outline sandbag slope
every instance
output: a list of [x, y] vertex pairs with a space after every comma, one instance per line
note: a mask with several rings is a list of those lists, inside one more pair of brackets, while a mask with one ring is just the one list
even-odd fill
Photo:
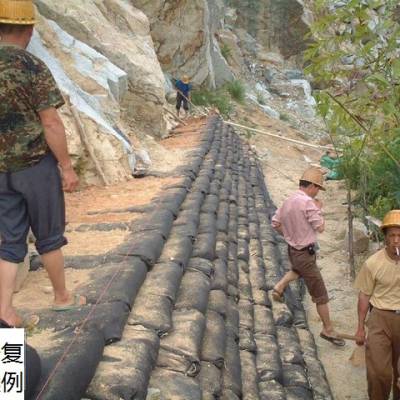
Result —
[[267, 192], [261, 167], [253, 150], [239, 138], [235, 131], [215, 115], [208, 120], [199, 149], [193, 153], [189, 165], [182, 169], [182, 184], [174, 188], [159, 201], [157, 207], [173, 215], [167, 228], [157, 232], [164, 239], [158, 243], [154, 236], [143, 236], [140, 249], [132, 252], [127, 243], [125, 253], [138, 258], [148, 266], [148, 272], [136, 296], [121, 340], [105, 348], [103, 358], [85, 396], [89, 399], [211, 400], [216, 399], [233, 400], [237, 399], [260, 400], [332, 399], [323, 368], [318, 358], [312, 336], [307, 327], [305, 315], [301, 302], [302, 288], [297, 284], [292, 285], [283, 304], [271, 301], [270, 291], [289, 265], [284, 243], [271, 229], [270, 220], [275, 208]]

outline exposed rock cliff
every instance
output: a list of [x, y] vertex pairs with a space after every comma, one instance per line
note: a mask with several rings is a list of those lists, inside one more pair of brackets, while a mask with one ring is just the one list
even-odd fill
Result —
[[[303, 0], [225, 0], [226, 4], [233, 9], [233, 13], [237, 15], [237, 26], [243, 28], [255, 38], [258, 43], [270, 50], [278, 51], [286, 58], [300, 54], [305, 48], [305, 41], [304, 36], [309, 30], [309, 25], [312, 19], [311, 14], [305, 6]], [[257, 47], [253, 48], [256, 52]], [[229, 14], [232, 15], [232, 9]]]
[[161, 136], [164, 132], [165, 126], [162, 107], [165, 102], [164, 83], [164, 78], [154, 50], [153, 43], [149, 33], [149, 25], [146, 16], [139, 10], [122, 0], [69, 0], [67, 4], [63, 2], [52, 0], [37, 0], [37, 5], [42, 15], [49, 19], [54, 20], [67, 32], [96, 50], [108, 58], [113, 63], [126, 72], [128, 77], [128, 89], [120, 99], [121, 108], [129, 119], [134, 121], [137, 126], [146, 130], [156, 136]]
[[223, 0], [174, 0], [170, 1], [162, 0], [149, 1], [145, 0], [131, 0], [130, 2], [140, 9], [149, 17], [152, 37], [155, 43], [157, 54], [163, 70], [177, 77], [183, 74], [191, 75], [194, 83], [199, 84], [207, 83], [212, 87], [219, 86], [225, 82], [233, 79], [233, 75], [225, 59], [222, 55], [214, 33], [223, 26], [224, 10]]
[[[41, 58], [49, 65], [63, 92], [70, 99], [72, 110], [68, 104], [60, 110], [67, 128], [70, 150], [84, 183], [115, 182], [129, 177], [141, 152], [130, 143], [138, 144], [137, 137], [148, 135], [158, 138], [166, 135], [171, 126], [170, 113], [165, 113], [167, 91], [169, 99], [175, 93], [168, 78], [189, 75], [195, 84], [218, 87], [233, 79], [243, 79], [248, 85], [247, 90], [251, 92], [255, 86], [258, 95], [249, 93], [253, 100], [261, 94], [264, 99], [274, 98], [265, 88], [282, 97], [281, 79], [277, 81], [277, 70], [282, 71], [284, 61], [277, 52], [287, 57], [300, 53], [304, 45], [302, 37], [307, 30], [304, 8], [300, 0], [245, 0], [152, 0], [69, 0], [67, 4], [54, 0], [35, 0], [41, 18], [29, 50]], [[262, 105], [273, 117], [279, 117], [280, 113], [273, 110], [274, 104]], [[82, 128], [89, 146], [83, 142]], [[99, 161], [102, 171], [95, 165], [95, 160]]]

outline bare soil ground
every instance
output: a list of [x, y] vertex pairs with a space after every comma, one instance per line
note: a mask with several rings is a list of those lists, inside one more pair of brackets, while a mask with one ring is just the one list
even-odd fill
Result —
[[[318, 238], [321, 249], [318, 259], [318, 264], [323, 276], [329, 292], [331, 315], [337, 331], [354, 334], [357, 320], [357, 293], [353, 288], [349, 273], [348, 257], [345, 248], [344, 240], [347, 224], [346, 192], [343, 183], [339, 181], [327, 181], [327, 192], [321, 192], [318, 196], [324, 203], [323, 209], [326, 222], [326, 231]], [[276, 205], [279, 206], [287, 196], [298, 188], [298, 180], [302, 173], [309, 165], [304, 156], [316, 164], [324, 152], [257, 134], [249, 140], [255, 147], [263, 162], [264, 172], [268, 189]], [[335, 400], [367, 400], [365, 368], [352, 366], [350, 359], [357, 346], [353, 342], [347, 341], [345, 347], [337, 347], [319, 337], [321, 324], [314, 305], [307, 293], [305, 300], [305, 306], [310, 328], [314, 335], [318, 350], [319, 356], [325, 368], [327, 375]], [[260, 112], [253, 111], [247, 114], [250, 123], [263, 130], [298, 140], [305, 140], [300, 134], [280, 121], [270, 119]]]
[[[100, 231], [94, 230], [79, 232], [75, 230], [81, 224], [89, 225], [104, 223], [133, 222], [142, 215], [135, 212], [120, 212], [129, 207], [139, 207], [151, 204], [152, 200], [162, 193], [164, 187], [175, 184], [180, 178], [174, 173], [174, 169], [184, 164], [188, 153], [197, 146], [200, 138], [199, 131], [204, 127], [205, 119], [192, 119], [187, 121], [189, 126], [175, 129], [171, 137], [159, 142], [150, 141], [148, 148], [152, 161], [152, 167], [149, 176], [105, 187], [90, 186], [71, 194], [66, 194], [67, 226], [66, 237], [70, 243], [63, 249], [65, 256], [75, 256], [98, 255], [104, 254], [121, 244], [129, 234], [129, 230], [117, 229], [109, 231]], [[29, 272], [21, 290], [14, 296], [16, 309], [24, 310], [25, 315], [31, 314], [38, 310], [50, 307], [53, 299], [51, 286], [45, 269]], [[87, 283], [91, 270], [66, 268], [66, 279], [68, 288], [79, 293], [80, 286]], [[51, 330], [40, 331], [36, 328], [29, 337], [29, 343], [43, 349], [47, 346], [46, 341], [52, 342], [52, 335]], [[161, 172], [163, 177], [156, 177]], [[153, 170], [156, 176], [152, 176]]]

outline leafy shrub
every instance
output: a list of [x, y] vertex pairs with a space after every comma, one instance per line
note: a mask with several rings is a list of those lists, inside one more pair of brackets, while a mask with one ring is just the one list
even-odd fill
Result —
[[[377, 7], [375, 2], [350, 1], [337, 8], [333, 14], [327, 1], [314, 1], [316, 19], [311, 28], [312, 39], [305, 55], [307, 65], [306, 72], [312, 75], [315, 87], [321, 88], [316, 94], [318, 111], [323, 118], [337, 147], [342, 154], [342, 170], [352, 189], [356, 189], [358, 193], [357, 203], [364, 212], [380, 218], [391, 208], [400, 208], [400, 98], [399, 94], [400, 80], [400, 61], [398, 55], [399, 20], [398, 15], [398, 0], [386, 0], [384, 9]], [[374, 24], [367, 23], [374, 19]]]
[[192, 101], [194, 105], [201, 106], [212, 106], [218, 108], [222, 115], [226, 117], [232, 112], [232, 106], [227, 95], [225, 91], [221, 90], [212, 91], [205, 89], [200, 89], [192, 92]]
[[240, 103], [243, 103], [245, 99], [245, 89], [241, 81], [237, 80], [232, 81], [226, 84], [226, 89], [234, 100]]

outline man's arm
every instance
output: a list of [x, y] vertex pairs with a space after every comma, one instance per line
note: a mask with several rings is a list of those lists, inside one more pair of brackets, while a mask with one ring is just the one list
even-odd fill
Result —
[[323, 233], [325, 228], [325, 221], [323, 221], [321, 225], [316, 228], [316, 231], [319, 233]]
[[369, 301], [371, 296], [369, 296], [360, 291], [359, 293], [358, 302], [358, 325], [357, 330], [355, 335], [357, 338], [356, 343], [359, 345], [363, 345], [365, 342], [366, 337], [365, 328], [365, 321], [369, 308]]
[[38, 112], [44, 129], [45, 139], [49, 147], [56, 158], [61, 169], [63, 181], [63, 188], [66, 192], [70, 192], [76, 189], [79, 183], [78, 177], [73, 169], [70, 157], [68, 151], [65, 129], [62, 121], [55, 107], [51, 107]]
[[312, 202], [308, 203], [307, 208], [307, 218], [310, 223], [315, 231], [319, 233], [323, 233], [325, 228], [325, 223], [324, 219], [322, 215], [322, 211], [323, 204], [321, 200], [317, 199], [313, 199]]

